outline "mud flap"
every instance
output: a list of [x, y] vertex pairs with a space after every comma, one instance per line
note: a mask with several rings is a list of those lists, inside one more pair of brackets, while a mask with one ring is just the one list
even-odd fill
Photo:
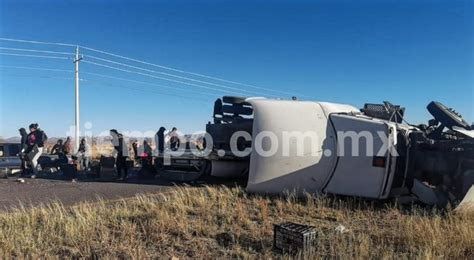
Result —
[[474, 211], [474, 185], [472, 185], [460, 203], [456, 208], [455, 210], [458, 211]]

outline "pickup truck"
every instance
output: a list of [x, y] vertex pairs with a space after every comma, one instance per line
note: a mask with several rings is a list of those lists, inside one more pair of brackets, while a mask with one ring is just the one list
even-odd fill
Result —
[[2, 142], [0, 145], [0, 176], [5, 177], [9, 175], [17, 173], [21, 171], [21, 161], [18, 155], [20, 152], [20, 143], [14, 143]]

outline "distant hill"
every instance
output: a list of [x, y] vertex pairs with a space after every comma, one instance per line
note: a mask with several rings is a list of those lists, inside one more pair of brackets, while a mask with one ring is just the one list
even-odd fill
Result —
[[4, 137], [0, 138], [0, 142], [16, 143], [19, 143], [20, 141], [20, 137], [17, 137], [3, 138]]

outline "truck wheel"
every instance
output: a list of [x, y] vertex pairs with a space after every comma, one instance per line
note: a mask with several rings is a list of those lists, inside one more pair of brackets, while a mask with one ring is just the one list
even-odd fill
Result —
[[470, 127], [468, 123], [462, 119], [462, 117], [456, 113], [451, 109], [438, 102], [432, 101], [427, 107], [428, 110], [434, 118], [445, 126], [449, 128], [451, 128], [454, 126], [461, 127], [466, 129], [470, 129]]

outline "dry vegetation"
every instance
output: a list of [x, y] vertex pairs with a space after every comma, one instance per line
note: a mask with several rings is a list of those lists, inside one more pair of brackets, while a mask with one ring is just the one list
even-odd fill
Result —
[[[279, 197], [252, 196], [245, 193], [241, 188], [211, 187], [200, 188], [178, 187], [166, 194], [148, 195], [111, 203], [81, 204], [68, 208], [57, 203], [46, 206], [27, 209], [23, 208], [0, 214], [0, 251], [3, 256], [50, 256], [69, 257], [73, 256], [92, 257], [146, 258], [151, 257], [243, 257], [277, 257], [282, 256], [272, 249], [273, 223], [291, 221], [317, 226], [319, 239], [311, 258], [325, 256], [348, 258], [395, 258], [455, 258], [472, 259], [474, 255], [474, 216], [470, 214], [456, 214], [452, 212], [438, 212], [419, 209], [402, 210], [394, 206], [376, 205], [359, 200], [308, 196], [304, 199], [297, 199], [291, 195]], [[349, 229], [347, 233], [339, 233], [334, 230], [340, 223]]]

